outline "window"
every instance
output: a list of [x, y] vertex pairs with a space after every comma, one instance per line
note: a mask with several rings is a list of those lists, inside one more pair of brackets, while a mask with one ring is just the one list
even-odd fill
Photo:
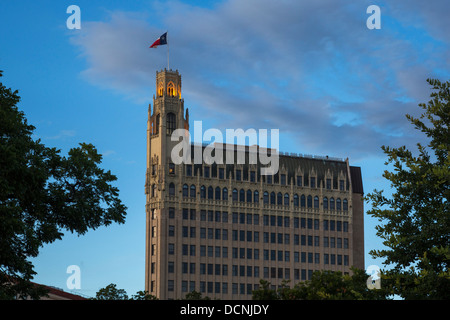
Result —
[[192, 165], [186, 165], [186, 176], [192, 176]]
[[343, 209], [344, 211], [348, 211], [348, 201], [349, 200], [345, 199], [343, 201]]
[[297, 176], [297, 186], [302, 186], [302, 176]]
[[294, 194], [294, 207], [299, 207], [299, 199], [298, 194]]
[[195, 198], [196, 196], [196, 189], [195, 185], [191, 185], [190, 190], [190, 196], [191, 198]]
[[263, 202], [264, 204], [268, 204], [269, 202], [269, 195], [267, 191], [265, 191], [263, 195]]
[[174, 196], [175, 194], [175, 187], [174, 183], [170, 183], [169, 186], [169, 196]]
[[171, 82], [170, 82], [167, 87], [167, 95], [170, 96], [175, 96], [174, 84]]
[[326, 179], [326, 189], [330, 190], [331, 188], [331, 179]]
[[281, 174], [281, 185], [286, 185], [286, 174]]
[[202, 184], [200, 191], [200, 195], [201, 199], [206, 199], [206, 187], [203, 185]]
[[337, 198], [336, 203], [336, 208], [339, 212], [341, 209], [341, 199], [339, 198]]
[[312, 208], [312, 196], [310, 195], [308, 195], [307, 200], [307, 206], [308, 208]]
[[157, 114], [156, 117], [154, 131], [155, 135], [158, 135], [159, 134], [160, 118], [160, 114]]
[[213, 197], [213, 188], [214, 187], [210, 186], [208, 188], [208, 199], [211, 199], [212, 201]]
[[284, 204], [285, 206], [289, 206], [289, 194], [287, 193], [285, 193], [284, 198]]
[[252, 202], [252, 192], [249, 188], [249, 190], [247, 190], [247, 202], [250, 203]]
[[239, 195], [239, 201], [241, 202], [245, 202], [245, 193], [244, 189], [241, 189]]
[[329, 198], [325, 197], [323, 199], [323, 208], [324, 210], [328, 210], [328, 199]]
[[169, 134], [171, 135], [176, 128], [176, 118], [175, 114], [170, 112], [170, 113], [167, 114], [167, 134]]
[[314, 208], [318, 209], [319, 207], [319, 200], [318, 196], [315, 196], [314, 199]]
[[183, 186], [183, 197], [188, 197], [188, 186], [189, 185], [185, 184]]
[[219, 168], [219, 179], [224, 179], [224, 168]]
[[174, 173], [175, 175], [175, 164], [173, 163], [169, 163], [169, 174], [173, 175]]
[[344, 190], [344, 186], [345, 186], [344, 180], [339, 180], [339, 187], [342, 192]]
[[241, 181], [242, 177], [241, 174], [241, 170], [236, 170], [236, 179], [237, 181]]
[[282, 205], [282, 195], [280, 191], [277, 195], [277, 203], [278, 205]]
[[259, 193], [256, 189], [254, 192], [254, 203], [258, 203], [259, 201]]
[[209, 178], [210, 176], [210, 167], [206, 166], [204, 168], [204, 176], [205, 178]]
[[237, 189], [233, 189], [232, 196], [232, 200], [236, 202], [238, 201], [238, 193]]
[[305, 206], [306, 199], [305, 195], [301, 195], [300, 201], [301, 207], [305, 207], [306, 205]]
[[311, 188], [315, 188], [316, 187], [316, 183], [314, 182], [316, 182], [315, 177], [311, 177], [310, 180], [310, 186]]
[[216, 187], [215, 192], [215, 198], [216, 200], [220, 200], [221, 192], [220, 187]]
[[250, 174], [250, 180], [251, 182], [255, 182], [256, 178], [256, 176], [255, 171], [251, 171]]
[[330, 210], [334, 210], [335, 208], [335, 201], [333, 197], [331, 197], [330, 200]]
[[156, 193], [156, 186], [157, 185], [153, 184], [151, 190], [151, 196], [152, 198], [155, 197]]
[[228, 199], [228, 190], [225, 186], [222, 191], [222, 200], [227, 201]]

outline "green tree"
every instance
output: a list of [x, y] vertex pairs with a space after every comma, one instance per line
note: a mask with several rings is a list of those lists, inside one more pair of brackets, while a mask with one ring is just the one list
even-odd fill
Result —
[[352, 275], [344, 275], [340, 272], [336, 272], [323, 270], [314, 272], [310, 280], [297, 283], [290, 289], [288, 281], [283, 281], [280, 287], [276, 289], [270, 289], [271, 283], [264, 280], [260, 280], [261, 285], [258, 290], [253, 291], [252, 296], [253, 300], [382, 300], [386, 299], [386, 291], [382, 290], [369, 290], [366, 283], [368, 276], [364, 270], [352, 268]]
[[194, 291], [187, 293], [184, 300], [210, 300], [210, 298], [206, 296], [204, 297], [202, 297], [202, 293], [194, 290]]
[[105, 171], [99, 167], [102, 157], [93, 145], [81, 143], [79, 147], [70, 149], [67, 157], [60, 155], [60, 150], [47, 147], [38, 140], [31, 138], [35, 127], [27, 123], [24, 113], [16, 106], [20, 100], [17, 90], [13, 91], [0, 83], [0, 295], [0, 299], [9, 299], [18, 296], [22, 298], [29, 296], [37, 299], [43, 292], [30, 282], [36, 273], [29, 259], [38, 255], [41, 246], [62, 238], [64, 230], [81, 235], [89, 230], [114, 223], [125, 223], [126, 209], [118, 197], [118, 189], [111, 184], [118, 179], [109, 171]]
[[392, 164], [393, 172], [385, 170], [383, 177], [390, 181], [394, 193], [389, 198], [377, 190], [367, 196], [367, 200], [371, 202], [372, 208], [367, 213], [383, 222], [375, 228], [387, 249], [373, 250], [369, 253], [374, 257], [384, 259], [384, 264], [391, 268], [383, 272], [382, 283], [383, 287], [388, 286], [392, 294], [396, 294], [406, 299], [450, 299], [450, 276], [449, 272], [450, 250], [450, 212], [449, 208], [450, 184], [450, 160], [448, 156], [450, 148], [450, 82], [442, 83], [438, 80], [428, 79], [428, 83], [432, 86], [431, 100], [426, 104], [418, 104], [425, 111], [418, 119], [406, 114], [407, 119], [419, 130], [425, 134], [428, 142], [426, 147], [418, 143], [418, 155], [416, 156], [404, 146], [397, 148], [381, 146], [388, 159], [385, 164]]
[[159, 299], [155, 296], [150, 294], [149, 295], [147, 291], [139, 291], [134, 295], [132, 296], [131, 300], [157, 300]]
[[96, 297], [92, 300], [127, 300], [129, 299], [127, 294], [125, 290], [123, 289], [118, 289], [116, 284], [112, 283], [105, 287], [106, 288], [102, 288], [96, 293]]

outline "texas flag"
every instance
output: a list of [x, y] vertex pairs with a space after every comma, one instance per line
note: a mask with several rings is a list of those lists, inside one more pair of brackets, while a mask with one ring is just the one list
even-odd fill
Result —
[[158, 38], [150, 47], [151, 48], [156, 48], [160, 45], [166, 45], [167, 43], [167, 32], [165, 33]]

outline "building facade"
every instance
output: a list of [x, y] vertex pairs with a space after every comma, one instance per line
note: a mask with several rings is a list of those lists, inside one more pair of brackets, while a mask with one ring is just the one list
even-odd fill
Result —
[[[179, 142], [171, 141], [171, 134], [176, 129], [189, 129], [189, 114], [181, 97], [181, 77], [178, 71], [164, 70], [156, 73], [156, 94], [153, 98], [153, 110], [149, 104], [147, 139], [147, 169], [145, 186], [146, 200], [146, 283], [145, 290], [161, 299], [182, 299], [188, 293], [195, 290], [210, 298], [225, 299], [251, 299], [251, 291], [258, 288], [260, 279], [268, 280], [275, 288], [285, 280], [289, 280], [290, 285], [309, 279], [315, 270], [329, 270], [350, 273], [351, 266], [364, 269], [363, 187], [360, 167], [350, 166], [347, 160], [279, 153], [279, 171], [273, 175], [261, 175], [261, 163], [250, 164], [248, 160], [251, 150], [244, 146], [245, 164], [173, 164], [171, 157], [172, 148]], [[238, 146], [225, 144], [222, 148], [237, 152]], [[191, 145], [193, 156], [195, 148], [206, 148], [202, 146]]]

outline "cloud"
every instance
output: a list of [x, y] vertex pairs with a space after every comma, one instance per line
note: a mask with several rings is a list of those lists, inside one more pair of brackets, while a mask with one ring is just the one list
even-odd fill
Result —
[[[190, 108], [191, 120], [206, 120], [220, 128], [277, 128], [294, 143], [289, 151], [356, 157], [378, 154], [382, 144], [413, 146], [419, 138], [405, 118], [406, 112], [417, 115], [419, 102], [428, 101], [430, 91], [425, 79], [436, 74], [448, 74], [450, 36], [441, 29], [449, 25], [440, 18], [445, 18], [445, 10], [439, 13], [415, 1], [380, 2], [382, 13], [382, 30], [367, 30], [366, 25], [368, 2], [349, 3], [343, 0], [303, 1], [229, 0], [217, 4], [210, 8], [202, 8], [179, 2], [158, 3], [157, 19], [146, 13], [111, 12], [109, 21], [84, 22], [82, 32], [72, 40], [88, 63], [88, 68], [82, 72], [83, 76], [94, 84], [121, 92], [145, 105], [153, 95], [155, 71], [166, 67], [166, 47], [149, 50], [148, 45], [166, 29], [157, 26], [154, 19], [169, 27], [170, 60], [172, 66], [181, 72], [183, 79], [183, 95], [186, 106]], [[443, 9], [445, 1], [436, 1], [438, 7]]]

